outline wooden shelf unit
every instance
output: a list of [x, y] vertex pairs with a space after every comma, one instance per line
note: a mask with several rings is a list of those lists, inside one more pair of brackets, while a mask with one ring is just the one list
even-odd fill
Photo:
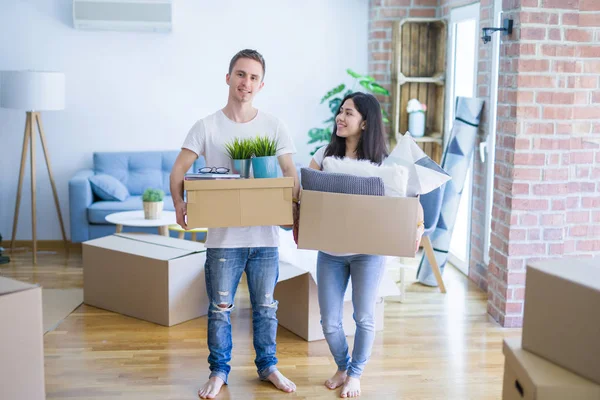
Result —
[[441, 159], [444, 133], [444, 119], [447, 36], [447, 25], [445, 19], [427, 18], [406, 18], [395, 23], [393, 29], [392, 93], [392, 134], [389, 140], [394, 144], [397, 133], [405, 134], [408, 129], [408, 115], [406, 107], [409, 100], [415, 98], [427, 106], [426, 119], [425, 138], [414, 138], [421, 148], [435, 161], [440, 163]]

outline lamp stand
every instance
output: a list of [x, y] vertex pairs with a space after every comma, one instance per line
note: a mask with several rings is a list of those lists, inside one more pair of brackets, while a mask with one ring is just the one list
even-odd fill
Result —
[[46, 145], [45, 135], [42, 126], [41, 117], [39, 112], [32, 112], [28, 111], [26, 114], [26, 120], [21, 160], [13, 224], [11, 244], [11, 255], [14, 250], [22, 188], [24, 174], [27, 155], [27, 148], [29, 144], [31, 155], [30, 159], [31, 185], [32, 228], [33, 263], [37, 264], [36, 213], [36, 182], [34, 120], [37, 126], [41, 141], [49, 176], [59, 220], [65, 249], [68, 253], [68, 246], [56, 188], [51, 168]]

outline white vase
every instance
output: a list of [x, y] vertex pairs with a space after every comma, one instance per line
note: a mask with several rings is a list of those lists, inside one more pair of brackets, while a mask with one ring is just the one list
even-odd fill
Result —
[[408, 124], [408, 130], [413, 137], [423, 137], [425, 133], [425, 113], [420, 111], [409, 113]]
[[164, 204], [164, 203], [165, 202], [162, 201], [158, 202], [143, 202], [144, 212], [144, 218], [147, 219], [160, 219]]

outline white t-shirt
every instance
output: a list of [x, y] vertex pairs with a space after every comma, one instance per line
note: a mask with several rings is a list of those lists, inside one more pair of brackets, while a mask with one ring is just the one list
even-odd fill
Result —
[[[322, 170], [322, 164], [324, 159], [325, 151], [327, 147], [327, 145], [323, 146], [317, 150], [313, 156], [313, 159], [318, 165]], [[358, 253], [338, 253], [321, 251], [324, 253], [334, 256], [349, 256], [357, 254]]]
[[[245, 123], [238, 123], [231, 120], [220, 110], [196, 122], [190, 130], [181, 148], [189, 149], [198, 155], [205, 156], [206, 166], [213, 167], [224, 167], [232, 169], [233, 164], [226, 151], [225, 144], [235, 138], [253, 138], [266, 135], [278, 140], [278, 149], [276, 155], [294, 154], [296, 150], [287, 128], [279, 119], [269, 114], [259, 111], [254, 119]], [[253, 227], [214, 228], [208, 230], [207, 239], [205, 244], [207, 248], [278, 247], [279, 247], [279, 226], [255, 226]]]

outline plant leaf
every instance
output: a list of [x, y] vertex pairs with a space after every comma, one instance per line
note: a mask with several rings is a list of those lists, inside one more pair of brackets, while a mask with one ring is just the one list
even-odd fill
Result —
[[321, 99], [320, 104], [321, 104], [331, 97], [341, 92], [346, 88], [345, 84], [341, 84], [331, 90]]
[[354, 78], [361, 78], [363, 77], [359, 74], [348, 68], [346, 71], [348, 74]]
[[368, 76], [366, 75], [360, 78], [362, 79], [360, 80], [364, 81], [375, 82], [375, 78], [371, 77], [373, 76]]
[[325, 124], [331, 123], [335, 121], [335, 116], [332, 116], [332, 117], [322, 122]]
[[335, 115], [333, 116], [337, 115], [337, 113], [342, 102], [342, 99], [338, 98], [334, 98], [329, 101], [329, 105], [330, 111]]

